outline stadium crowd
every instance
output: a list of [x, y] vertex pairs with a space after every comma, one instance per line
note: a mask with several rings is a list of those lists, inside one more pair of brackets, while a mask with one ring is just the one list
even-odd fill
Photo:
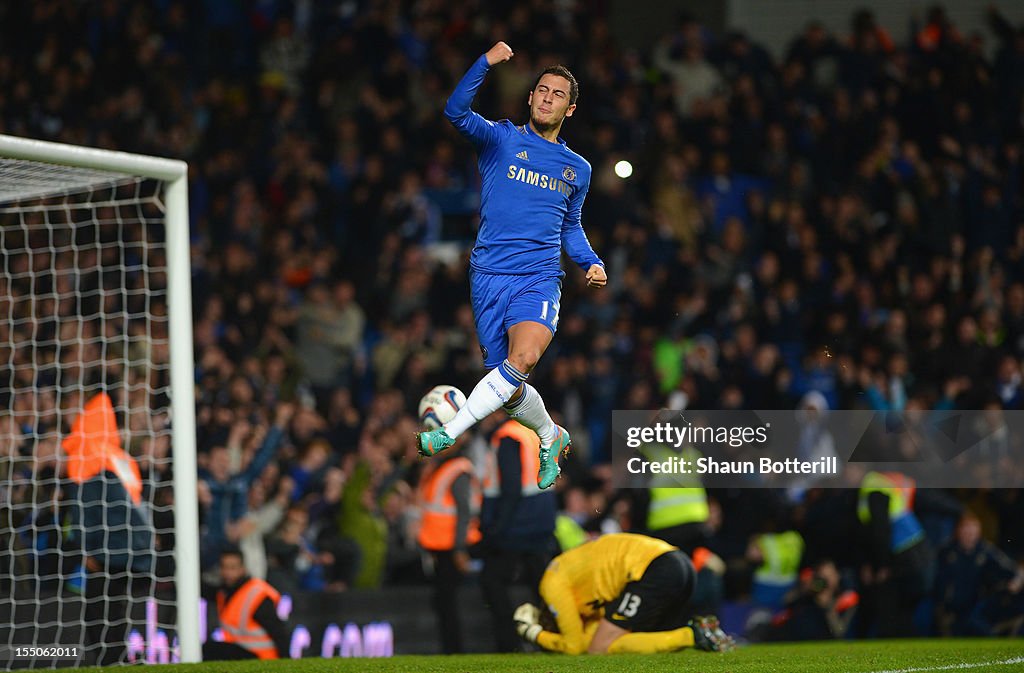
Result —
[[[531, 379], [577, 442], [558, 487], [563, 510], [589, 531], [641, 530], [630, 495], [610, 488], [608, 467], [611, 410], [661, 407], [791, 409], [810, 393], [827, 409], [1024, 409], [1024, 156], [1024, 31], [991, 11], [995, 45], [959, 32], [938, 7], [905, 34], [889, 35], [867, 11], [854, 14], [848, 33], [833, 35], [812, 20], [779, 60], [741, 33], [714, 34], [694, 17], [683, 17], [647, 50], [624, 48], [613, 37], [602, 3], [400, 1], [205, 3], [174, 0], [87, 3], [41, 0], [0, 8], [0, 132], [168, 156], [189, 161], [203, 566], [210, 569], [227, 541], [242, 546], [248, 570], [284, 591], [365, 588], [424, 580], [415, 538], [415, 489], [422, 464], [412, 440], [420, 395], [441, 382], [469, 389], [482, 373], [469, 302], [467, 267], [477, 201], [475, 156], [440, 114], [447, 96], [472, 60], [500, 38], [515, 48], [516, 58], [493, 74], [473, 106], [488, 118], [525, 119], [525, 97], [542, 65], [563, 61], [581, 81], [579, 108], [563, 130], [568, 143], [595, 167], [583, 225], [608, 268], [609, 288], [591, 292], [574, 268], [565, 275], [559, 333]], [[775, 525], [802, 531], [809, 565], [834, 561], [844, 582], [856, 584], [856, 493], [817, 490], [797, 504], [775, 490], [714, 491], [709, 546], [727, 563], [727, 596], [749, 592], [748, 541]], [[920, 515], [934, 547], [952, 544], [955, 523], [969, 509], [991, 551], [1024, 562], [1024, 498], [1019, 490], [962, 489], [922, 498]], [[968, 585], [937, 556], [935, 575], [962, 611], [1007, 579], [997, 571]], [[635, 168], [627, 181], [612, 170], [624, 158]]]

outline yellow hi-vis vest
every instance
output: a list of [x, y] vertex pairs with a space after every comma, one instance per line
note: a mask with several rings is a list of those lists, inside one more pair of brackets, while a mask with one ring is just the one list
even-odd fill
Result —
[[568, 551], [587, 542], [587, 534], [580, 524], [566, 514], [560, 514], [556, 517], [554, 534], [562, 552]]
[[786, 586], [796, 582], [804, 549], [804, 541], [801, 535], [796, 531], [787, 531], [782, 533], [761, 534], [757, 537], [756, 542], [762, 553], [763, 562], [755, 571], [754, 577], [755, 581], [763, 584], [775, 586]]
[[[709, 511], [706, 492], [698, 476], [691, 474], [661, 474], [653, 476], [650, 490], [650, 502], [647, 519], [647, 530], [656, 531], [684, 524], [706, 522], [709, 516]], [[660, 461], [678, 455], [694, 463], [701, 454], [691, 447], [686, 447], [680, 452], [675, 452], [665, 445], [653, 444], [645, 447], [643, 452], [651, 462]]]
[[858, 500], [858, 518], [862, 524], [867, 525], [871, 520], [869, 497], [872, 492], [881, 492], [889, 497], [889, 515], [891, 530], [890, 548], [892, 552], [899, 553], [909, 548], [924, 538], [924, 531], [913, 512], [913, 503], [916, 487], [914, 480], [898, 472], [881, 472], [873, 471], [866, 474], [861, 484]]
[[707, 521], [709, 514], [706, 491], [703, 487], [674, 488], [670, 487], [656, 487], [650, 489], [650, 504], [647, 520], [647, 528], [652, 531], [656, 531], [675, 526], [691, 523], [699, 523]]

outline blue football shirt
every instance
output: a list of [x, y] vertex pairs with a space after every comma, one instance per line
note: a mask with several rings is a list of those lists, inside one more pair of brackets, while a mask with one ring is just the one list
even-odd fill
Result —
[[471, 258], [472, 270], [494, 274], [561, 274], [560, 255], [562, 249], [584, 270], [602, 262], [592, 248], [582, 227], [581, 212], [591, 179], [591, 166], [585, 159], [571, 150], [560, 137], [555, 144], [536, 134], [527, 123], [518, 127], [508, 120], [490, 121], [473, 111], [470, 104], [490, 68], [482, 55], [463, 77], [447, 102], [445, 114], [454, 126], [478, 148], [478, 164], [482, 179], [479, 229]]

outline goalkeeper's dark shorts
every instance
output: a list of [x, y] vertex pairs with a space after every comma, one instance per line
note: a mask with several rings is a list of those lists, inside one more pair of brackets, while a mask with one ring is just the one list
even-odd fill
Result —
[[640, 579], [626, 584], [619, 597], [605, 606], [605, 618], [615, 625], [633, 632], [652, 632], [675, 629], [685, 624], [685, 609], [694, 591], [696, 573], [688, 556], [683, 551], [675, 550], [658, 556], [650, 563]]

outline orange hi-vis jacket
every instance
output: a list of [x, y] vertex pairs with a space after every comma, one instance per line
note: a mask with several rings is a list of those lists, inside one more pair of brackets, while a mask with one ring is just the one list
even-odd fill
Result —
[[112, 403], [107, 393], [100, 393], [89, 401], [72, 425], [71, 431], [61, 444], [67, 456], [67, 475], [79, 485], [106, 471], [114, 473], [122, 483], [136, 505], [140, 504], [142, 495], [142, 483], [140, 471], [135, 460], [121, 448], [121, 440]]
[[250, 578], [227, 601], [224, 590], [219, 590], [216, 597], [218, 614], [225, 642], [234, 643], [257, 655], [261, 659], [278, 659], [280, 655], [272, 638], [254, 619], [255, 612], [264, 599], [269, 598], [276, 607], [280, 599], [280, 593], [266, 582], [257, 578]]
[[443, 463], [424, 480], [419, 489], [419, 500], [422, 514], [418, 539], [420, 544], [424, 549], [432, 551], [449, 551], [456, 547], [457, 512], [455, 499], [451, 491], [451, 487], [459, 476], [466, 474], [471, 478], [471, 504], [472, 518], [467, 528], [467, 544], [473, 544], [479, 541], [481, 537], [477, 515], [482, 499], [471, 461], [462, 456], [450, 459]]
[[520, 447], [521, 475], [521, 496], [527, 497], [543, 493], [536, 482], [536, 476], [539, 469], [539, 456], [540, 442], [535, 432], [528, 429], [515, 420], [506, 421], [493, 435], [490, 442], [492, 451], [487, 452], [487, 471], [484, 478], [483, 491], [484, 497], [497, 497], [500, 493], [501, 476], [497, 464], [497, 451], [502, 439], [507, 437], [516, 441]]

